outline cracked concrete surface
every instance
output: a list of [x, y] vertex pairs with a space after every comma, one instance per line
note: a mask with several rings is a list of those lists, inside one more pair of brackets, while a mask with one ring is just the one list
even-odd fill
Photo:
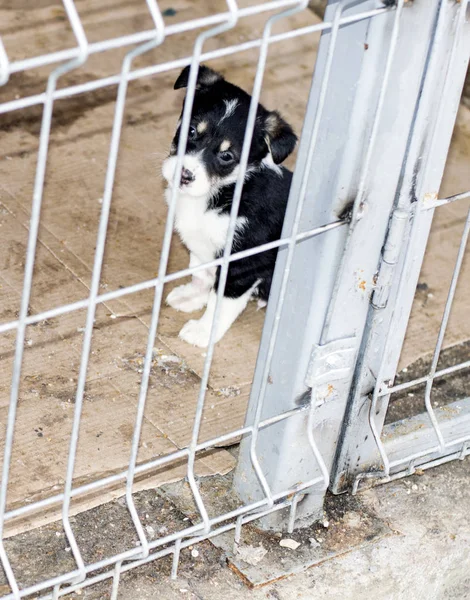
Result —
[[284, 580], [255, 590], [249, 590], [227, 568], [212, 564], [213, 572], [205, 579], [180, 579], [176, 582], [152, 581], [152, 565], [123, 577], [119, 599], [124, 600], [176, 599], [201, 600], [237, 600], [242, 598], [252, 600], [270, 599], [279, 600], [307, 599], [350, 600], [370, 599], [379, 600], [465, 600], [470, 598], [470, 496], [469, 488], [470, 460], [454, 462], [428, 471], [423, 475], [393, 482], [362, 493], [361, 497], [394, 530], [395, 534], [365, 548], [351, 552]]
[[[309, 599], [342, 600], [465, 600], [470, 598], [470, 497], [469, 489], [470, 464], [468, 460], [454, 462], [408, 478], [390, 483], [361, 493], [359, 498], [392, 528], [392, 534], [361, 549], [357, 549], [298, 574], [257, 589], [249, 589], [238, 576], [225, 565], [224, 556], [208, 541], [197, 546], [198, 556], [192, 556], [189, 549], [182, 551], [178, 580], [172, 582], [169, 577], [171, 564], [168, 558], [158, 560], [122, 575], [118, 599], [123, 600], [279, 600]], [[80, 594], [72, 594], [66, 598], [85, 598], [89, 600], [102, 600], [109, 597], [110, 585], [108, 581], [98, 586], [82, 590]]]

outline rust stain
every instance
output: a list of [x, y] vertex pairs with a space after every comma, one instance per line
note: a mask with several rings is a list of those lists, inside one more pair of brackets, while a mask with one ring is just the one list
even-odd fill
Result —
[[365, 280], [361, 280], [358, 285], [359, 289], [363, 290], [364, 292], [366, 289], [366, 282]]
[[435, 202], [438, 198], [438, 196], [437, 192], [428, 192], [424, 194], [423, 200], [424, 204], [429, 203]]
[[248, 588], [252, 589], [256, 588], [255, 587], [251, 581], [233, 564], [229, 559], [227, 563], [227, 564], [230, 569], [237, 575], [239, 576]]

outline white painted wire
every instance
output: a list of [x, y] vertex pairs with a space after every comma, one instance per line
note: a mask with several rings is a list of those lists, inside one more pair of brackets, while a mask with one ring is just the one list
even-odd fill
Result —
[[[143, 289], [155, 288], [154, 316], [150, 330], [148, 348], [152, 347], [158, 321], [162, 289], [165, 282], [195, 272], [197, 268], [166, 275], [166, 269], [174, 210], [174, 197], [171, 203], [158, 278], [99, 296], [99, 285], [120, 136], [127, 84], [132, 80], [191, 64], [190, 79], [187, 92], [188, 106], [192, 103], [198, 66], [201, 61], [259, 47], [260, 55], [250, 114], [252, 120], [261, 89], [263, 71], [269, 44], [299, 36], [332, 29], [334, 34], [340, 24], [351, 23], [383, 13], [386, 9], [377, 9], [341, 19], [338, 12], [333, 23], [323, 23], [271, 36], [271, 26], [276, 20], [306, 7], [307, 1], [287, 0], [265, 3], [242, 9], [232, 0], [226, 0], [229, 12], [170, 26], [163, 25], [156, 0], [148, 0], [147, 4], [155, 25], [154, 30], [92, 44], [87, 42], [79, 16], [72, 0], [64, 0], [64, 5], [78, 44], [77, 48], [10, 63], [4, 48], [0, 43], [0, 84], [7, 82], [9, 74], [64, 61], [50, 76], [46, 93], [0, 104], [0, 114], [38, 104], [45, 104], [42, 124], [21, 309], [18, 320], [0, 325], [0, 333], [16, 329], [17, 341], [2, 482], [0, 493], [1, 527], [10, 519], [62, 502], [64, 527], [78, 568], [73, 571], [20, 590], [12, 572], [2, 543], [0, 547], [1, 556], [12, 590], [6, 598], [16, 599], [54, 587], [52, 594], [41, 598], [60, 597], [74, 590], [113, 576], [113, 597], [117, 595], [120, 573], [163, 555], [174, 553], [174, 574], [177, 570], [179, 549], [237, 526], [220, 524], [234, 518], [239, 526], [292, 504], [287, 498], [313, 486], [326, 483], [325, 474], [287, 490], [274, 494], [267, 488], [267, 498], [210, 519], [198, 490], [194, 474], [194, 459], [198, 451], [247, 433], [257, 434], [260, 429], [298, 414], [304, 407], [262, 421], [258, 418], [255, 426], [242, 428], [201, 444], [197, 443], [205, 390], [201, 387], [191, 443], [188, 448], [137, 466], [136, 459], [148, 379], [148, 373], [144, 370], [129, 470], [73, 489], [73, 474], [95, 310], [98, 303]], [[90, 295], [88, 299], [46, 311], [39, 315], [27, 316], [46, 167], [52, 111], [54, 100], [111, 85], [118, 85], [118, 91]], [[65, 488], [62, 494], [6, 512], [6, 495], [26, 325], [87, 307], [87, 324], [85, 330]], [[126, 482], [126, 499], [141, 545], [90, 565], [84, 564], [69, 521], [70, 499], [125, 478]], [[146, 538], [132, 498], [132, 486], [135, 475], [179, 459], [188, 458], [188, 477], [203, 523], [150, 542]], [[136, 43], [143, 44], [127, 54], [120, 75], [56, 90], [57, 78], [84, 63], [90, 54]], [[132, 58], [162, 42], [165, 36], [209, 25], [216, 25], [199, 36], [192, 56], [131, 72]], [[239, 18], [283, 8], [289, 9], [271, 18], [261, 39], [207, 53], [201, 52], [206, 38], [235, 26]], [[294, 231], [289, 238], [229, 256], [242, 179], [242, 174], [237, 183], [236, 199], [224, 256], [213, 263], [226, 270], [229, 262], [286, 244], [291, 248], [297, 242], [344, 225], [340, 220], [301, 234]], [[182, 151], [189, 126], [190, 106], [184, 114], [178, 157], [180, 170], [182, 165]], [[112, 570], [85, 581], [85, 577], [97, 570], [114, 565]], [[253, 123], [249, 123], [244, 148], [245, 163]], [[211, 356], [206, 362], [204, 378], [208, 378]], [[169, 546], [151, 554], [154, 550], [164, 545]], [[182, 540], [198, 534], [197, 538]]]

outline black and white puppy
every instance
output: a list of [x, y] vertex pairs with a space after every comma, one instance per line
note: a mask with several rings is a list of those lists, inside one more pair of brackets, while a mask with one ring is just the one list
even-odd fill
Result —
[[[250, 96], [240, 88], [226, 81], [220, 74], [202, 65], [199, 70], [189, 132], [177, 197], [175, 228], [190, 253], [190, 267], [203, 264], [221, 256], [225, 245], [233, 196], [239, 169], [239, 164], [250, 103]], [[269, 111], [259, 104], [231, 253], [255, 247], [280, 238], [292, 176], [291, 172], [279, 165], [294, 149], [297, 139], [292, 129], [276, 111]], [[215, 339], [219, 341], [244, 309], [251, 297], [256, 297], [264, 307], [268, 299], [278, 249], [274, 249], [230, 263]], [[207, 347], [214, 314], [220, 267], [197, 271], [192, 277], [192, 281], [173, 290], [166, 299], [168, 305], [180, 311], [191, 312], [207, 307], [201, 319], [188, 321], [178, 335], [188, 343], [201, 347]], [[163, 163], [163, 175], [167, 181], [166, 200], [170, 200], [177, 159], [176, 155], [180, 132], [180, 119], [171, 147], [170, 153]], [[189, 67], [185, 67], [174, 84], [175, 89], [188, 87]]]

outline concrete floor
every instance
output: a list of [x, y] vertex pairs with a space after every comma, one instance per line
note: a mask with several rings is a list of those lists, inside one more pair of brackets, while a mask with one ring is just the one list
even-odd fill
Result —
[[[121, 580], [119, 600], [214, 600], [218, 599], [231, 600], [290, 600], [299, 599], [358, 600], [363, 599], [386, 600], [465, 600], [470, 597], [470, 495], [468, 485], [470, 474], [470, 460], [454, 462], [413, 477], [378, 487], [360, 494], [361, 500], [390, 526], [392, 531], [390, 535], [361, 549], [355, 550], [296, 575], [258, 589], [249, 590], [239, 577], [224, 565], [224, 558], [208, 541], [200, 545], [198, 557], [193, 558], [187, 550], [183, 552], [179, 579], [173, 583], [169, 578], [169, 562], [152, 563], [123, 575]], [[89, 600], [101, 600], [108, 597], [110, 587], [108, 583], [99, 587], [82, 590], [80, 596], [73, 594], [69, 598], [85, 598]]]

